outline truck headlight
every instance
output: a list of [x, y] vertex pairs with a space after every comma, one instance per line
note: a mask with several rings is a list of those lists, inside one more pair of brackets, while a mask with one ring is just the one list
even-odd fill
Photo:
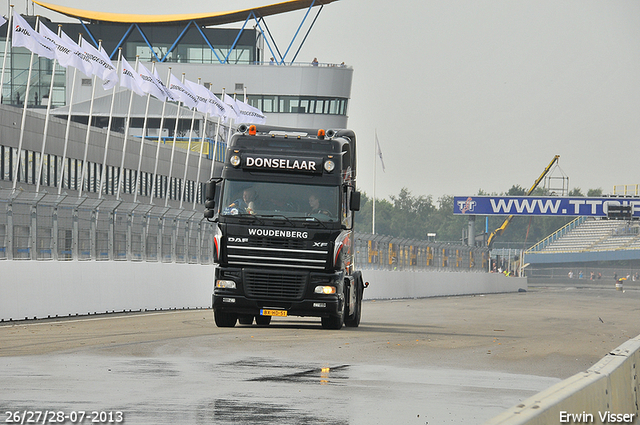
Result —
[[230, 158], [230, 162], [232, 166], [237, 167], [240, 165], [241, 161], [241, 159], [239, 155], [234, 155]]
[[227, 289], [236, 289], [236, 282], [232, 280], [217, 280], [215, 286], [216, 288]]
[[334, 170], [335, 168], [335, 164], [332, 160], [328, 160], [324, 162], [324, 169], [328, 172], [330, 172]]
[[331, 294], [335, 294], [336, 292], [336, 287], [332, 286], [316, 286], [315, 290], [313, 291], [317, 294], [324, 294], [326, 295]]

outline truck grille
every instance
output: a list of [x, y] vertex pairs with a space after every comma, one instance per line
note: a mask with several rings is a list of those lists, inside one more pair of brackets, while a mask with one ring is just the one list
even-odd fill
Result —
[[245, 271], [244, 276], [245, 293], [249, 298], [266, 299], [291, 300], [298, 300], [303, 298], [305, 288], [308, 274], [294, 274], [274, 272], [267, 272], [263, 271], [259, 272]]
[[305, 249], [305, 242], [297, 240], [277, 239], [264, 238], [260, 239], [256, 238], [243, 243], [229, 242], [227, 246], [227, 259], [229, 265], [295, 269], [311, 269], [322, 270], [326, 268], [328, 260], [330, 259], [328, 247], [324, 247], [320, 249]]

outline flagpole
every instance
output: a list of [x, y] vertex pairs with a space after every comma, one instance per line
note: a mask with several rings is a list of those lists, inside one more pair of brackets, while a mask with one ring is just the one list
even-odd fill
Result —
[[[155, 160], [154, 170], [152, 180], [151, 192], [150, 197], [150, 204], [153, 204], [154, 192], [156, 188], [157, 175], [157, 171], [159, 159], [159, 154], [160, 146], [162, 139], [162, 132], [164, 123], [165, 113], [166, 106], [168, 97], [165, 97], [163, 104], [160, 124], [156, 151]], [[167, 83], [168, 88], [170, 84], [171, 71], [171, 67], [168, 68]]]
[[[229, 142], [231, 138], [232, 132], [232, 120], [235, 124], [235, 119], [234, 121], [231, 117], [229, 120], [229, 128], [227, 142]], [[234, 93], [234, 102], [236, 99], [236, 93]], [[223, 103], [224, 101], [224, 95], [223, 97]]]
[[[36, 185], [36, 193], [39, 193], [40, 183], [43, 165], [48, 130], [48, 126], [50, 118], [50, 111], [51, 107], [55, 73], [57, 58], [54, 58], [52, 68], [52, 72], [51, 79], [50, 88], [48, 96], [47, 108], [43, 133], [42, 149], [38, 166]], [[58, 29], [58, 37], [61, 33], [61, 27], [59, 24]]]
[[197, 198], [198, 189], [201, 167], [204, 146], [206, 138], [206, 131], [207, 123], [209, 115], [209, 112], [207, 112], [204, 117], [203, 122], [202, 134], [200, 152], [198, 162], [197, 172], [196, 177], [195, 190], [192, 209], [195, 210]]
[[[134, 90], [130, 90], [130, 96], [129, 103], [125, 125], [125, 129], [124, 136], [122, 152], [121, 162], [116, 199], [119, 200], [122, 187], [124, 186], [124, 162], [126, 154], [126, 149], [128, 138], [129, 131], [130, 127], [130, 118], [133, 101]], [[139, 55], [136, 55], [135, 71], [137, 72], [139, 63]], [[119, 77], [122, 78], [122, 76]]]
[[[372, 218], [372, 234], [376, 235], [375, 234], [375, 219], [376, 189], [376, 165], [377, 147], [374, 139], [374, 144], [373, 142], [374, 147], [373, 166], [374, 164], [373, 171], [373, 197]], [[375, 131], [375, 137], [377, 141], [377, 128]]]
[[[134, 198], [133, 203], [137, 202], [137, 197], [141, 180], [141, 165], [142, 161], [144, 144], [146, 139], [146, 134], [148, 118], [148, 112], [150, 104], [151, 93], [149, 92], [147, 95], [144, 120], [143, 122], [142, 137], [140, 146], [138, 166], [136, 174], [136, 181], [134, 191]], [[153, 74], [155, 67], [155, 62], [152, 62], [151, 74]]]
[[[14, 164], [13, 177], [12, 191], [16, 191], [18, 173], [20, 162], [21, 152], [24, 138], [24, 134], [26, 119], [26, 115], [29, 91], [30, 82], [32, 71], [34, 53], [35, 52], [31, 51], [30, 59], [30, 63], [26, 85], [23, 108], [20, 132], [18, 148], [17, 149], [17, 156], [16, 160]], [[35, 27], [37, 28], [39, 24], [39, 15], [36, 18], [36, 23]], [[27, 176], [26, 169], [26, 160], [25, 163], [25, 177]]]
[[[170, 166], [168, 178], [168, 185], [171, 186], [171, 182], [173, 163], [175, 150], [175, 146], [177, 141], [177, 136], [179, 120], [180, 112], [180, 101], [178, 100], [177, 104], [176, 123], [175, 121], [173, 141], [170, 160]], [[168, 201], [170, 196], [170, 190], [167, 191], [165, 198], [165, 207], [169, 206], [168, 205]], [[185, 73], [182, 73], [182, 78], [181, 83], [185, 84], [184, 83], [185, 77]]]
[[[79, 197], [81, 197], [84, 186], [84, 180], [88, 151], [89, 142], [91, 130], [91, 125], [95, 95], [95, 90], [97, 82], [97, 76], [95, 73], [93, 76], [92, 93], [89, 111], [87, 128], [85, 142], [85, 148], [83, 158], [81, 174], [81, 183], [79, 193]], [[99, 40], [98, 51], [101, 47], [102, 40]], [[90, 186], [88, 181], [88, 190]], [[83, 42], [84, 45], [84, 39]], [[100, 198], [100, 192], [99, 195]]]
[[[185, 161], [185, 168], [184, 172], [183, 183], [181, 186], [180, 201], [179, 208], [182, 209], [183, 201], [186, 190], [187, 179], [188, 163], [191, 146], [192, 138], [193, 131], [197, 107], [194, 106], [193, 111], [191, 124], [186, 154]], [[201, 78], [198, 78], [198, 85], [200, 85]]]
[[9, 48], [9, 41], [12, 27], [13, 13], [13, 9], [14, 5], [10, 5], [9, 18], [7, 24], [7, 34], [5, 42], [5, 47], [3, 56], [3, 60], [2, 71], [0, 79], [0, 103], [2, 103], [3, 86], [5, 70], [7, 56]]
[[[222, 117], [223, 116], [219, 116], [218, 119], [215, 137], [214, 140], [214, 145], [212, 158], [212, 162], [210, 178], [213, 178], [215, 170], [215, 163], [217, 147], [219, 136], [220, 128]], [[225, 90], [223, 87], [222, 96], [222, 101], [224, 104], [224, 100]]]
[[[117, 82], [112, 89], [112, 96], [109, 115], [104, 151], [103, 160], [103, 164], [100, 182], [98, 199], [101, 199], [102, 195], [102, 191], [106, 177], [107, 159], [109, 145], [110, 139], [114, 105], [115, 101], [115, 97], [117, 88]], [[119, 71], [121, 62], [122, 54], [122, 48], [119, 48], [118, 53], [118, 59], [116, 67], [116, 74], [119, 78]]]
[[[58, 187], [58, 195], [62, 194], [61, 193], [65, 168], [66, 157], [69, 138], [72, 107], [73, 105], [73, 97], [75, 89], [77, 72], [77, 68], [74, 66], [73, 78], [69, 102], [68, 114], [65, 133], [65, 140], [64, 144], [62, 162], [60, 172], [59, 182]], [[80, 32], [79, 37], [78, 45], [80, 45], [82, 41], [82, 35]], [[57, 170], [57, 164], [55, 164], [56, 168]], [[95, 86], [95, 80], [94, 83]]]
[[217, 150], [217, 147], [222, 116], [218, 116], [218, 119], [216, 127], [216, 133], [214, 139], [214, 144], [212, 154], [212, 164], [211, 169], [210, 178], [213, 178], [215, 170], [215, 162]]

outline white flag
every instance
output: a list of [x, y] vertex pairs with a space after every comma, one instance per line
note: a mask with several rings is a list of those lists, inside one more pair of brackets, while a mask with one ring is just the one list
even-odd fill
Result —
[[140, 77], [140, 86], [144, 92], [150, 94], [158, 99], [162, 101], [166, 100], [167, 96], [161, 84], [160, 87], [153, 74], [140, 62], [138, 65], [138, 74]]
[[176, 99], [174, 99], [173, 95], [169, 90], [160, 77], [157, 68], [155, 69], [154, 70], [153, 75], [155, 80], [156, 86], [161, 87], [164, 92], [167, 99], [167, 100], [176, 101]]
[[39, 29], [40, 35], [55, 45], [56, 49], [55, 52], [55, 56], [60, 66], [66, 68], [69, 66], [73, 66], [79, 69], [84, 72], [84, 65], [82, 59], [77, 54], [79, 49], [76, 43], [71, 42], [71, 44], [64, 40], [44, 25], [41, 24]]
[[196, 109], [204, 114], [209, 113], [209, 106], [207, 97], [205, 93], [200, 90], [205, 87], [189, 80], [185, 80], [185, 85], [196, 97], [197, 102]]
[[169, 91], [170, 91], [174, 99], [181, 101], [189, 108], [197, 107], [196, 106], [198, 102], [196, 95], [193, 93], [172, 74], [171, 73], [170, 80]]
[[[205, 113], [208, 113], [212, 116], [217, 116], [224, 117], [229, 107], [219, 99], [219, 98], [203, 85], [195, 84], [189, 81], [187, 81], [191, 90], [197, 95], [199, 102], [198, 110]], [[202, 105], [199, 103], [202, 102]]]
[[3, 16], [0, 16], [0, 27], [4, 25], [7, 21]]
[[93, 69], [92, 64], [86, 56], [83, 50], [79, 47], [77, 43], [72, 40], [65, 32], [61, 32], [61, 40], [65, 47], [69, 48], [71, 51], [71, 55], [73, 58], [69, 64], [82, 72], [86, 75], [89, 76], [93, 75], [92, 70]]
[[259, 109], [252, 106], [242, 101], [236, 100], [236, 104], [238, 107], [240, 116], [239, 120], [244, 123], [262, 124], [266, 123], [266, 118], [264, 114]]
[[55, 45], [35, 31], [29, 25], [15, 10], [13, 16], [14, 22], [12, 38], [12, 47], [24, 47], [41, 57], [45, 57], [51, 59], [55, 59]]
[[144, 96], [145, 92], [142, 87], [142, 80], [140, 76], [124, 57], [122, 59], [122, 69], [120, 75], [120, 86], [125, 87], [133, 91], [140, 96]]
[[91, 64], [91, 74], [97, 76], [105, 82], [103, 86], [106, 89], [112, 88], [117, 84], [118, 74], [116, 69], [109, 58], [104, 49], [98, 50], [85, 40], [84, 39], [81, 48], [90, 64]]
[[203, 85], [194, 84], [188, 81], [186, 82], [191, 83], [189, 87], [195, 92], [199, 100], [203, 101], [206, 105], [206, 111], [212, 116], [217, 116], [224, 117], [229, 107], [220, 100], [219, 98]]
[[[103, 89], [108, 90], [113, 88], [117, 85], [118, 79], [118, 71], [114, 66], [113, 70], [106, 68], [105, 76], [103, 80]], [[104, 61], [111, 65], [113, 67], [112, 63], [109, 56], [101, 45], [99, 50], [100, 54]]]
[[209, 90], [203, 87], [208, 93], [208, 100], [210, 107], [210, 115], [215, 116], [224, 117], [228, 112], [229, 107], [223, 102], [214, 94]]
[[376, 146], [376, 152], [380, 159], [382, 165], [382, 169], [384, 173], [385, 171], [385, 166], [384, 164], [382, 152], [380, 146], [377, 135], [377, 131], [375, 134]]
[[236, 100], [227, 94], [225, 92], [222, 100], [225, 104], [229, 106], [227, 109], [227, 114], [226, 112], [225, 117], [228, 119], [232, 119], [236, 120], [240, 117], [239, 109], [236, 103]]

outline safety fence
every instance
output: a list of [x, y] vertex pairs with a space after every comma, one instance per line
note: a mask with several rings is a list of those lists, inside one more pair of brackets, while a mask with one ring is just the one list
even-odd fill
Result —
[[356, 263], [358, 268], [365, 269], [395, 270], [402, 271], [432, 271], [436, 270], [449, 271], [481, 272], [488, 271], [490, 258], [488, 249], [457, 244], [416, 240], [379, 235], [361, 233], [356, 235]]
[[[28, 192], [12, 194], [10, 190], [0, 190], [0, 259], [15, 260], [43, 260], [152, 261], [172, 263], [212, 264], [214, 226], [203, 218], [202, 211], [115, 200]], [[489, 253], [487, 249], [455, 244], [423, 241], [369, 234], [356, 234], [355, 260], [358, 268], [369, 269], [409, 271], [432, 270], [461, 271], [488, 271]]]
[[201, 211], [190, 210], [138, 203], [128, 203], [117, 200], [69, 197], [62, 195], [41, 194], [24, 192], [12, 197], [0, 196], [0, 259], [17, 260], [42, 260], [155, 261], [177, 263], [212, 264], [213, 228], [204, 218]]

